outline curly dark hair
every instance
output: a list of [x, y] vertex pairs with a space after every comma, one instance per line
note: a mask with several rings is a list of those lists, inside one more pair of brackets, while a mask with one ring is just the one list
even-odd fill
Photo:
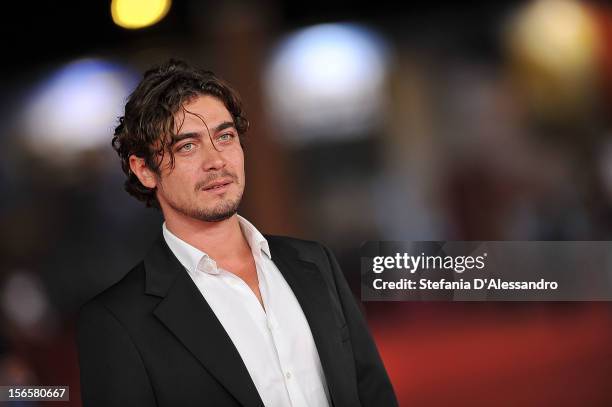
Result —
[[200, 95], [211, 95], [223, 102], [233, 119], [242, 145], [249, 123], [243, 112], [239, 95], [226, 83], [217, 77], [213, 72], [195, 68], [182, 61], [172, 59], [145, 72], [142, 80], [128, 98], [123, 116], [119, 118], [119, 125], [115, 128], [112, 146], [121, 159], [122, 170], [126, 175], [125, 190], [130, 194], [150, 207], [160, 208], [156, 196], [156, 191], [143, 185], [130, 168], [129, 159], [131, 154], [144, 159], [147, 166], [159, 176], [161, 163], [164, 154], [169, 153], [171, 167], [174, 167], [174, 155], [169, 147], [175, 131], [175, 115], [179, 110], [184, 109], [184, 105]]

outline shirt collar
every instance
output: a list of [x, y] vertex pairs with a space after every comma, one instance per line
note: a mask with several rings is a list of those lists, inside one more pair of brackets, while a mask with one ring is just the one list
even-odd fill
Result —
[[[176, 236], [166, 227], [165, 221], [162, 226], [162, 230], [163, 236], [168, 246], [179, 261], [189, 272], [202, 271], [211, 274], [219, 274], [220, 270], [217, 268], [216, 263], [209, 255], [184, 241]], [[247, 241], [256, 260], [262, 251], [271, 260], [271, 255], [268, 243], [264, 236], [248, 221], [239, 215], [237, 215], [241, 230]]]
[[246, 239], [254, 255], [257, 255], [260, 251], [264, 253], [267, 257], [271, 259], [271, 254], [268, 243], [264, 236], [247, 220], [239, 215], [237, 215], [242, 232]]

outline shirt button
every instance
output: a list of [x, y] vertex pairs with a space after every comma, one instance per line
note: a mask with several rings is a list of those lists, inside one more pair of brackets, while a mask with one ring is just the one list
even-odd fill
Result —
[[290, 379], [291, 378], [291, 374], [290, 372], [286, 372], [285, 376], [286, 376], [287, 379]]
[[269, 320], [267, 320], [267, 326], [270, 331], [272, 331], [274, 328], [272, 322]]

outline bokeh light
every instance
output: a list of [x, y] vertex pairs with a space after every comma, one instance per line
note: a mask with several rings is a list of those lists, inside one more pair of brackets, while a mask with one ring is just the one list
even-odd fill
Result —
[[69, 64], [54, 74], [33, 93], [24, 111], [24, 127], [26, 131], [26, 142], [31, 151], [45, 158], [66, 160], [85, 150], [91, 149], [101, 145], [108, 146], [112, 135], [112, 130], [122, 112], [124, 103], [137, 78], [126, 68], [103, 60], [83, 59]]
[[27, 329], [40, 322], [43, 317], [49, 312], [49, 304], [41, 282], [38, 276], [32, 273], [23, 271], [16, 271], [5, 282], [0, 295], [3, 314], [11, 321], [23, 329]]
[[286, 142], [297, 145], [324, 138], [358, 137], [380, 122], [384, 98], [383, 88], [388, 61], [388, 51], [382, 38], [371, 30], [356, 24], [323, 24], [304, 29], [286, 37], [275, 50], [265, 75], [265, 84], [271, 118], [285, 129], [283, 136]]
[[170, 9], [171, 4], [171, 0], [113, 0], [111, 3], [111, 14], [114, 22], [121, 27], [129, 29], [138, 29], [153, 25], [162, 20], [167, 14]]
[[538, 0], [521, 9], [514, 17], [509, 27], [508, 41], [518, 82], [528, 95], [534, 108], [546, 114], [561, 115], [578, 110], [586, 104], [592, 93], [593, 79], [597, 70], [598, 34], [594, 19], [583, 4], [572, 0]]

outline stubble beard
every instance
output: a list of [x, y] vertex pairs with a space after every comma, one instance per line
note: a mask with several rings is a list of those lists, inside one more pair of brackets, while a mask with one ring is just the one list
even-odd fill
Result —
[[[169, 207], [175, 211], [187, 217], [207, 222], [219, 222], [229, 218], [237, 212], [240, 205], [243, 194], [243, 188], [239, 192], [238, 196], [233, 199], [229, 198], [224, 199], [213, 207], [199, 207], [197, 205], [183, 205], [168, 198], [167, 196], [166, 201]], [[238, 185], [236, 176], [232, 176], [233, 181]], [[197, 186], [196, 190], [200, 188]]]

